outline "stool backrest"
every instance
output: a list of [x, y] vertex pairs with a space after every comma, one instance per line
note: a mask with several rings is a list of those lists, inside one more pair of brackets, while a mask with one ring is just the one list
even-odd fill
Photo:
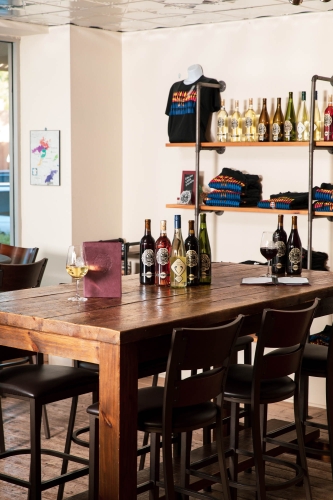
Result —
[[37, 255], [39, 249], [36, 247], [32, 248], [28, 248], [13, 246], [1, 243], [0, 244], [0, 254], [5, 255], [11, 258], [11, 264], [25, 264], [34, 263], [36, 259]]
[[[319, 303], [320, 299], [315, 299], [312, 305], [306, 309], [289, 311], [266, 309], [263, 313], [261, 328], [259, 333], [254, 363], [254, 378], [258, 383], [258, 379], [271, 379], [290, 375], [299, 371], [304, 348], [306, 342], [316, 309]], [[277, 349], [265, 355], [265, 348]]]
[[[243, 316], [239, 315], [236, 320], [226, 325], [212, 328], [191, 329], [183, 328], [173, 330], [171, 345], [167, 367], [164, 397], [164, 407], [168, 413], [175, 407], [190, 406], [206, 402], [220, 395], [223, 390], [229, 361], [243, 321]], [[182, 370], [197, 370], [204, 369], [202, 373], [181, 380], [180, 375]], [[213, 367], [213, 369], [205, 369], [205, 367]]]
[[45, 258], [37, 262], [29, 264], [0, 264], [0, 292], [17, 290], [38, 287], [40, 286], [47, 263], [49, 259]]

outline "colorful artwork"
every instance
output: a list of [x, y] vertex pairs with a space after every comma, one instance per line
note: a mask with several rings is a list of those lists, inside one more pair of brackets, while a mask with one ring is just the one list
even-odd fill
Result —
[[30, 156], [31, 178], [31, 184], [35, 185], [54, 186], [60, 186], [60, 131], [51, 131], [45, 130], [43, 131], [31, 131]]

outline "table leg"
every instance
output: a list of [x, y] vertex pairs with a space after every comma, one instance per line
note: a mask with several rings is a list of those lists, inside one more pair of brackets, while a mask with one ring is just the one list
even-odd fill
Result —
[[126, 344], [121, 346], [112, 344], [101, 344], [100, 351], [100, 417], [99, 421], [100, 437], [100, 445], [99, 486], [100, 500], [131, 500], [136, 498], [137, 456], [137, 409], [138, 369], [136, 347], [132, 344]]

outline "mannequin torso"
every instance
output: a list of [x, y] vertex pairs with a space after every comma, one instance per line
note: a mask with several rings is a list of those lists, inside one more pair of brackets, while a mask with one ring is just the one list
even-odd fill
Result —
[[191, 84], [195, 82], [203, 75], [203, 71], [202, 67], [198, 64], [193, 64], [195, 65], [191, 65], [188, 69], [188, 77], [184, 80], [184, 84], [189, 85], [187, 84]]

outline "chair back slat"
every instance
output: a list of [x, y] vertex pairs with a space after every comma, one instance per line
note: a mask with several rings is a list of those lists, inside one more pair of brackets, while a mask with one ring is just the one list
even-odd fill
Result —
[[[226, 325], [212, 328], [190, 329], [174, 329], [173, 331], [170, 351], [168, 361], [165, 386], [164, 399], [165, 414], [170, 414], [172, 407], [200, 404], [218, 396], [222, 392], [229, 361], [243, 321], [243, 316], [239, 315], [236, 320]], [[202, 373], [181, 380], [180, 374], [182, 370], [196, 370], [213, 366], [212, 370], [206, 370]]]
[[9, 245], [0, 242], [0, 254], [5, 255], [11, 258], [11, 264], [25, 264], [34, 263], [36, 259], [39, 250], [37, 247], [27, 248]]
[[299, 345], [295, 350], [289, 353], [276, 355], [274, 351], [265, 356], [263, 360], [262, 374], [262, 378], [265, 379], [282, 377], [296, 372], [299, 366], [302, 354], [302, 350]]
[[41, 283], [48, 260], [46, 257], [37, 262], [30, 264], [0, 264], [0, 292], [11, 291], [23, 289], [39, 287]]

